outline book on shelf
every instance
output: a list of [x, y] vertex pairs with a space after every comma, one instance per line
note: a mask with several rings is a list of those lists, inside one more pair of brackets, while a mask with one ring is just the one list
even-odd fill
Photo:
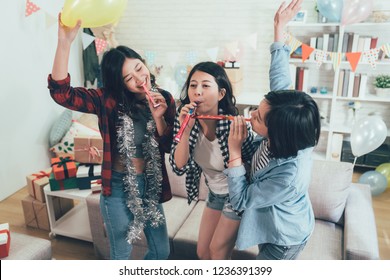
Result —
[[349, 39], [348, 33], [344, 33], [343, 36], [343, 38], [341, 50], [342, 53], [346, 53], [347, 51], [348, 41], [348, 37]]
[[357, 52], [358, 48], [358, 44], [360, 35], [358, 33], [354, 33], [353, 36], [351, 50], [351, 52]]
[[344, 77], [345, 73], [345, 70], [341, 69], [339, 72], [338, 82], [337, 95], [338, 96], [342, 96], [343, 84]]
[[377, 45], [378, 39], [378, 37], [373, 37], [371, 38], [370, 49], [375, 49]]
[[360, 83], [361, 74], [355, 74], [354, 78], [353, 89], [352, 97], [356, 97], [355, 98], [359, 97], [359, 93]]
[[321, 50], [323, 50], [323, 43], [324, 39], [323, 37], [319, 37], [317, 38], [316, 49]]
[[351, 71], [347, 69], [348, 70], [343, 70], [345, 71], [343, 81], [342, 95], [340, 96], [344, 97], [347, 97], [348, 95], [348, 86], [350, 78], [350, 73]]
[[329, 39], [329, 35], [330, 34], [327, 33], [323, 34], [323, 46], [322, 50], [325, 51], [329, 50], [328, 49]]
[[338, 52], [339, 38], [339, 34], [337, 33], [334, 34], [333, 48], [333, 52]]
[[[310, 40], [310, 48], [311, 46], [314, 50], [316, 48], [317, 38], [315, 37], [311, 37]], [[309, 60], [314, 61], [315, 59], [315, 52], [313, 51], [310, 55]]]
[[335, 51], [334, 48], [334, 34], [329, 34], [328, 46], [327, 50], [328, 52], [332, 52]]
[[355, 78], [355, 74], [354, 72], [350, 70], [349, 75], [348, 88], [347, 93], [347, 97], [349, 98], [353, 97], [353, 91]]
[[354, 33], [350, 33], [352, 32], [348, 33], [348, 39], [346, 52], [351, 52], [352, 48], [353, 40]]
[[367, 86], [367, 81], [368, 77], [367, 74], [363, 74], [362, 72], [360, 79], [359, 90], [359, 97], [361, 98], [365, 97], [366, 90]]

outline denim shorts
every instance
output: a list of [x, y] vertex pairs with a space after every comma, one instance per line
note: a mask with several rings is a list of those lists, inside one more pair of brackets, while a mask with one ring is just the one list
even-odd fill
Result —
[[231, 202], [230, 204], [229, 194], [216, 194], [209, 190], [209, 193], [207, 198], [206, 205], [207, 207], [215, 210], [222, 211], [222, 214], [226, 217], [233, 220], [241, 220], [241, 215], [235, 211], [232, 207]]
[[289, 246], [279, 245], [268, 243], [258, 245], [259, 249], [259, 253], [257, 257], [255, 258], [258, 260], [293, 260], [297, 258], [300, 253], [304, 248], [307, 242], [306, 241], [301, 244]]

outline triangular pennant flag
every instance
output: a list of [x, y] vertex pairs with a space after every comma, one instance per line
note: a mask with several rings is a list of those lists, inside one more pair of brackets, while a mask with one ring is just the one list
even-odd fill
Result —
[[338, 52], [332, 52], [331, 54], [330, 52], [330, 57], [332, 62], [334, 71], [337, 71], [339, 68], [339, 66], [341, 62], [342, 58], [342, 54]]
[[225, 45], [226, 48], [233, 57], [235, 57], [237, 54], [238, 45], [238, 41], [233, 41]]
[[34, 3], [38, 6], [44, 11], [57, 19], [58, 15], [61, 11], [63, 6], [63, 1], [61, 1], [55, 0], [57, 1], [49, 0], [33, 0]]
[[84, 32], [82, 34], [82, 41], [83, 49], [85, 50], [95, 39], [95, 37]]
[[327, 56], [327, 52], [325, 51], [316, 49], [315, 55], [315, 59], [317, 63], [317, 68], [319, 68], [322, 64], [325, 60], [326, 62]]
[[218, 51], [219, 53], [219, 48], [217, 47], [209, 49], [207, 49], [206, 52], [207, 53], [211, 60], [211, 61], [215, 62], [217, 61]]
[[255, 50], [257, 49], [257, 33], [254, 33], [244, 38], [244, 42], [246, 42], [249, 46]]
[[351, 66], [352, 72], [355, 72], [356, 68], [361, 56], [361, 52], [352, 52], [348, 53], [347, 51], [346, 56], [346, 57], [349, 62]]
[[53, 17], [53, 16], [47, 13], [45, 13], [45, 16], [46, 28], [48, 28], [52, 26], [57, 23], [57, 19], [58, 21], [57, 17]]
[[390, 57], [390, 45], [389, 43], [385, 43], [387, 44], [384, 44], [381, 48], [386, 55]]
[[302, 62], [304, 62], [310, 55], [314, 50], [315, 49], [306, 44], [302, 43]]
[[180, 53], [178, 52], [168, 52], [166, 56], [167, 56], [168, 61], [171, 67], [174, 68], [176, 65], [179, 59]]
[[96, 51], [97, 55], [101, 55], [99, 54], [103, 53], [107, 46], [107, 41], [103, 40], [105, 39], [95, 38], [95, 43]]
[[291, 48], [290, 55], [300, 46], [302, 45], [302, 42], [298, 40], [294, 37], [293, 36], [289, 36], [288, 41], [287, 39], [287, 43]]
[[28, 0], [26, 1], [25, 12], [25, 17], [27, 17], [36, 12], [40, 10], [40, 7], [39, 7], [34, 3]]
[[367, 51], [363, 52], [363, 54], [367, 59], [368, 63], [371, 65], [372, 69], [375, 69], [376, 67], [376, 62], [378, 58], [379, 53], [379, 49], [375, 48], [376, 49], [371, 49]]
[[154, 65], [155, 63], [156, 52], [155, 51], [145, 50], [144, 56], [145, 56], [146, 61], [149, 66]]
[[189, 65], [195, 65], [195, 64], [198, 59], [198, 55], [196, 51], [188, 51], [186, 54], [187, 62], [188, 60]]

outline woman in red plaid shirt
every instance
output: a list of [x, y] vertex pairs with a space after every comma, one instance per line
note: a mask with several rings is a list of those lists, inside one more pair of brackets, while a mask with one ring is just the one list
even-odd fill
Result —
[[[140, 55], [128, 47], [121, 46], [111, 49], [104, 54], [101, 64], [103, 87], [96, 89], [70, 86], [70, 76], [68, 72], [68, 64], [71, 45], [81, 27], [81, 21], [74, 27], [64, 27], [59, 17], [58, 43], [52, 71], [48, 78], [48, 87], [55, 102], [67, 108], [82, 112], [96, 114], [99, 120], [99, 126], [104, 145], [102, 171], [102, 191], [100, 206], [110, 242], [111, 259], [129, 259], [132, 249], [132, 242], [144, 232], [148, 243], [148, 250], [144, 259], [166, 259], [170, 252], [169, 242], [164, 213], [161, 203], [171, 198], [170, 187], [165, 167], [164, 154], [170, 151], [173, 137], [173, 125], [175, 114], [175, 103], [170, 93], [157, 87], [154, 80]], [[150, 91], [151, 98], [149, 100], [146, 91]]]

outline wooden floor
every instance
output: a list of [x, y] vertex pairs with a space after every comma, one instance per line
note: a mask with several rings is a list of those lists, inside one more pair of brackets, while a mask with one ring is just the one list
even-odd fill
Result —
[[[47, 231], [26, 227], [25, 225], [23, 212], [21, 204], [21, 200], [28, 195], [27, 189], [23, 188], [8, 198], [0, 202], [0, 223], [8, 222], [10, 225], [11, 232], [18, 232], [51, 240], [52, 246], [53, 258], [60, 260], [92, 260], [96, 259], [92, 243], [88, 242], [60, 236], [56, 236], [53, 240], [49, 238], [49, 232]], [[374, 197], [372, 201], [375, 214], [380, 254], [381, 259], [390, 260], [390, 188], [387, 188], [385, 192], [378, 196]], [[360, 173], [354, 173], [353, 182], [357, 182]]]

